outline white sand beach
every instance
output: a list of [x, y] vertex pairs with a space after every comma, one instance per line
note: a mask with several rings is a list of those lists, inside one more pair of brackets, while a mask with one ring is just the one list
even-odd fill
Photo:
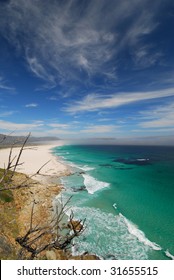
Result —
[[[61, 144], [58, 144], [54, 145], [45, 145], [31, 146], [25, 147], [22, 153], [19, 163], [20, 164], [17, 168], [16, 171], [22, 173], [24, 173], [30, 176], [34, 174], [43, 166], [39, 173], [41, 176], [38, 175], [34, 177], [34, 179], [38, 179], [40, 181], [45, 177], [55, 176], [58, 177], [64, 174], [69, 173], [67, 166], [62, 163], [60, 163], [56, 157], [57, 156], [52, 155], [51, 150], [53, 148], [60, 145]], [[10, 150], [10, 148], [6, 148], [4, 149], [0, 149], [0, 168], [5, 168], [7, 167]], [[14, 148], [13, 149], [11, 159], [15, 158], [14, 159], [14, 164], [20, 150], [20, 148], [16, 147]], [[47, 164], [44, 166], [42, 165]]]

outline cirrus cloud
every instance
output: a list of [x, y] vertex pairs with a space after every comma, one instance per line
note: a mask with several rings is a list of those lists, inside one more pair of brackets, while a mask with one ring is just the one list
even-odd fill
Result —
[[168, 88], [168, 89], [152, 91], [143, 92], [131, 92], [117, 93], [104, 96], [104, 95], [95, 94], [91, 94], [86, 96], [82, 99], [78, 101], [76, 101], [72, 104], [66, 106], [64, 109], [66, 112], [73, 113], [91, 111], [97, 111], [103, 109], [114, 108], [125, 105], [137, 102], [143, 102], [141, 101], [156, 99], [163, 98], [171, 96], [174, 96], [174, 88]]
[[31, 123], [20, 123], [10, 122], [2, 120], [0, 120], [0, 129], [6, 131], [19, 131], [23, 132], [26, 131], [24, 132], [28, 131], [26, 132], [33, 130], [38, 129], [38, 128], [43, 126], [43, 123], [41, 122], [36, 122], [38, 121]]
[[29, 103], [31, 104], [26, 104], [25, 107], [28, 108], [33, 108], [38, 107], [38, 104], [36, 103]]
[[[111, 1], [99, 0], [80, 1], [76, 0], [72, 1], [49, 1], [49, 5], [46, 5], [44, 1], [40, 0], [36, 1], [32, 0], [28, 1], [22, 0], [12, 0], [2, 4], [0, 15], [0, 32], [9, 42], [15, 46], [18, 52], [22, 52], [28, 67], [35, 76], [43, 80], [53, 88], [57, 84], [65, 86], [68, 81], [75, 83], [82, 83], [81, 78], [85, 76], [85, 80], [92, 81], [94, 77], [99, 76], [105, 77], [105, 81], [112, 81], [117, 79], [117, 61], [121, 53], [127, 48], [131, 54], [132, 60], [136, 65], [142, 65], [145, 60], [145, 66], [153, 64], [158, 61], [158, 51], [154, 48], [149, 51], [149, 45], [143, 40], [159, 26], [155, 16], [162, 1], [154, 1], [146, 0], [142, 1], [134, 0], [125, 0]], [[134, 53], [135, 47], [137, 51]]]

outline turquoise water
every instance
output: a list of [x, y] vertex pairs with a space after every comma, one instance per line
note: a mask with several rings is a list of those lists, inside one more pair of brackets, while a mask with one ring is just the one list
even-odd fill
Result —
[[72, 145], [54, 148], [53, 152], [63, 161], [70, 165], [74, 173], [73, 175], [62, 178], [62, 183], [67, 187], [62, 195], [65, 200], [72, 194], [71, 205], [76, 217], [80, 219], [86, 219], [86, 228], [83, 234], [77, 239], [73, 248], [73, 253], [78, 254], [85, 252], [94, 253], [105, 259], [166, 259], [173, 258], [174, 252], [174, 148], [170, 147], [144, 147], [105, 145]]

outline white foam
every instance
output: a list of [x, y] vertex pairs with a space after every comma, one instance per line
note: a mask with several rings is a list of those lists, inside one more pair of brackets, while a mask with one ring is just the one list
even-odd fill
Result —
[[168, 251], [170, 250], [166, 250], [165, 252], [166, 256], [172, 259], [173, 260], [174, 260], [174, 256]]
[[124, 260], [132, 259], [136, 259], [143, 260], [148, 259], [148, 247], [138, 241], [136, 237], [130, 234], [124, 221], [119, 215], [115, 216], [114, 214], [104, 212], [99, 209], [87, 207], [78, 207], [76, 206], [72, 209], [74, 214], [77, 219], [86, 219], [85, 224], [85, 229], [84, 233], [75, 240], [76, 254], [81, 254], [87, 251], [90, 253], [95, 254], [107, 260], [111, 256], [116, 259], [126, 259]]
[[162, 248], [157, 244], [153, 242], [152, 242], [146, 238], [145, 233], [138, 229], [138, 227], [126, 218], [120, 213], [119, 216], [123, 218], [124, 221], [127, 226], [129, 233], [135, 236], [139, 241], [145, 245], [146, 245], [150, 247], [154, 250], [161, 250]]
[[68, 162], [68, 165], [79, 170], [79, 171], [82, 170], [86, 172], [89, 171], [96, 169], [94, 167], [90, 167], [87, 165], [81, 166], [76, 164], [72, 162]]
[[114, 209], [117, 209], [117, 204], [115, 202], [113, 205]]
[[82, 169], [84, 171], [90, 171], [96, 169], [94, 167], [90, 167], [87, 165], [85, 165], [82, 167], [79, 168]]
[[137, 161], [149, 161], [149, 159], [139, 158], [141, 159], [137, 159]]
[[80, 167], [74, 163], [68, 161], [68, 165], [70, 165], [72, 167], [78, 168], [79, 170]]
[[109, 187], [110, 184], [106, 182], [99, 181], [94, 178], [91, 176], [87, 174], [83, 174], [82, 176], [84, 177], [84, 185], [85, 185], [88, 192], [88, 193], [92, 194], [99, 190], [100, 190], [104, 188]]

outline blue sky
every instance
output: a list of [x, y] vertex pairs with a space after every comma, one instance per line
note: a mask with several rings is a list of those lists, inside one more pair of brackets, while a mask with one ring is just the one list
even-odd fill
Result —
[[15, 130], [14, 134], [21, 135], [31, 132], [33, 136], [56, 136], [61, 138], [112, 137], [120, 138], [155, 137], [172, 137], [174, 133], [174, 40], [173, 32], [174, 20], [174, 2], [170, 0], [110, 0], [53, 0], [47, 1], [37, 0], [0, 0], [0, 133], [8, 133]]

